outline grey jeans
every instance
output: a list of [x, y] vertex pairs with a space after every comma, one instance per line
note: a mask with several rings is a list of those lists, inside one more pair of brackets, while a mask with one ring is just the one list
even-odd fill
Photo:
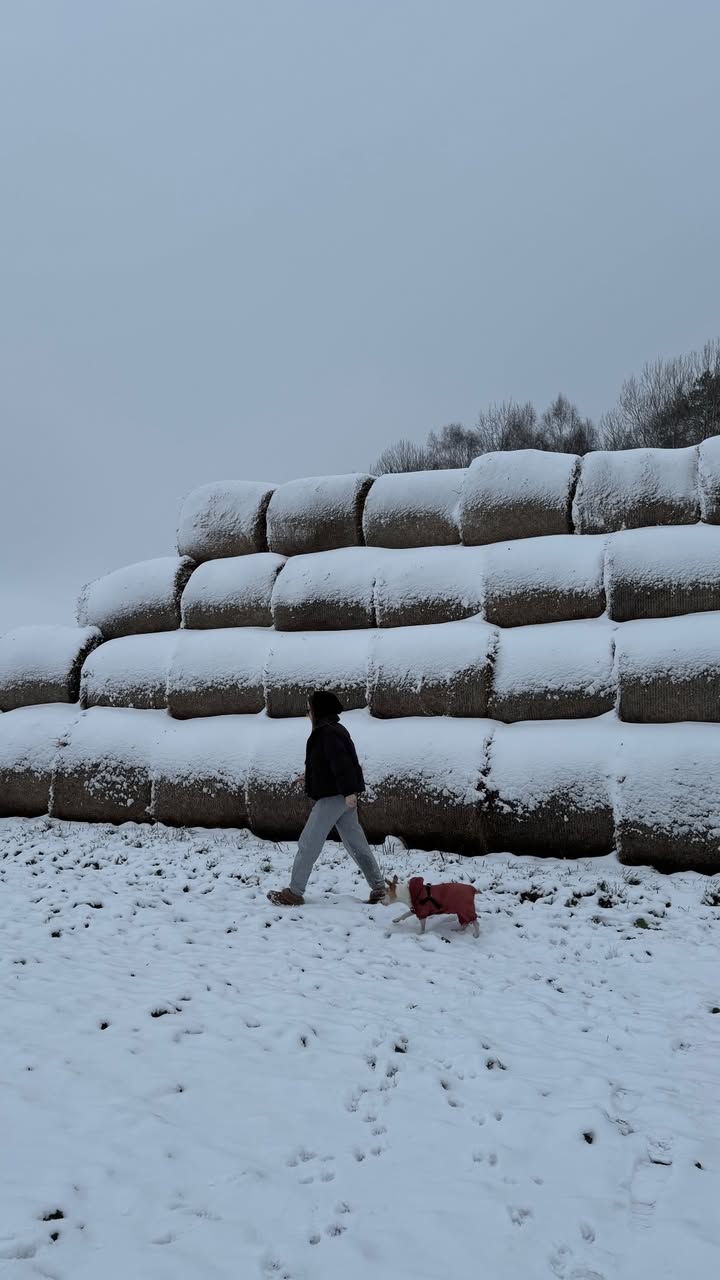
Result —
[[382, 873], [360, 824], [357, 809], [348, 807], [343, 796], [338, 795], [321, 799], [315, 802], [298, 842], [298, 850], [293, 865], [290, 887], [293, 892], [302, 896], [311, 872], [332, 829], [336, 827], [345, 848], [362, 872], [371, 888], [384, 888]]

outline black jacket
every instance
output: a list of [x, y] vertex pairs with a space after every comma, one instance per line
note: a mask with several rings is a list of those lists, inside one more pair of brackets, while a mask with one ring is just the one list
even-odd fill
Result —
[[329, 720], [322, 722], [313, 729], [307, 741], [305, 768], [305, 791], [314, 800], [332, 796], [357, 794], [365, 790], [365, 782], [352, 739], [346, 729], [336, 721]]

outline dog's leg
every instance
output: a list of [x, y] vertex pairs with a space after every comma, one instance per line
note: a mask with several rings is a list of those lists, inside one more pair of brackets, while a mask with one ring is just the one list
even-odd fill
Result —
[[393, 923], [398, 924], [410, 917], [414, 913], [410, 910], [403, 914], [398, 917], [394, 919]]
[[473, 935], [476, 939], [479, 937], [480, 929], [478, 920], [476, 919], [473, 923]]
[[421, 933], [425, 933], [426, 923], [426, 919], [422, 917], [421, 924]]

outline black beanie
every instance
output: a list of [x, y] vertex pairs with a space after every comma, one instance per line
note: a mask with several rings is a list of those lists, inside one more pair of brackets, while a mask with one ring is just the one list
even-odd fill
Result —
[[333, 718], [337, 719], [343, 710], [343, 705], [333, 692], [320, 690], [312, 693], [309, 698], [309, 702], [313, 718], [316, 721]]

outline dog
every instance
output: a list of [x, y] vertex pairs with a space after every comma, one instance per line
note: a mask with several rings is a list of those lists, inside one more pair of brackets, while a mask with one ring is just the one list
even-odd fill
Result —
[[479, 927], [475, 907], [475, 896], [480, 892], [471, 885], [456, 882], [434, 885], [425, 884], [422, 877], [413, 877], [407, 882], [400, 882], [395, 875], [392, 880], [386, 880], [386, 891], [382, 901], [382, 905], [405, 904], [409, 909], [392, 922], [397, 924], [414, 915], [420, 920], [421, 932], [425, 931], [427, 916], [442, 914], [456, 914], [462, 931], [471, 923], [475, 939], [479, 936]]

